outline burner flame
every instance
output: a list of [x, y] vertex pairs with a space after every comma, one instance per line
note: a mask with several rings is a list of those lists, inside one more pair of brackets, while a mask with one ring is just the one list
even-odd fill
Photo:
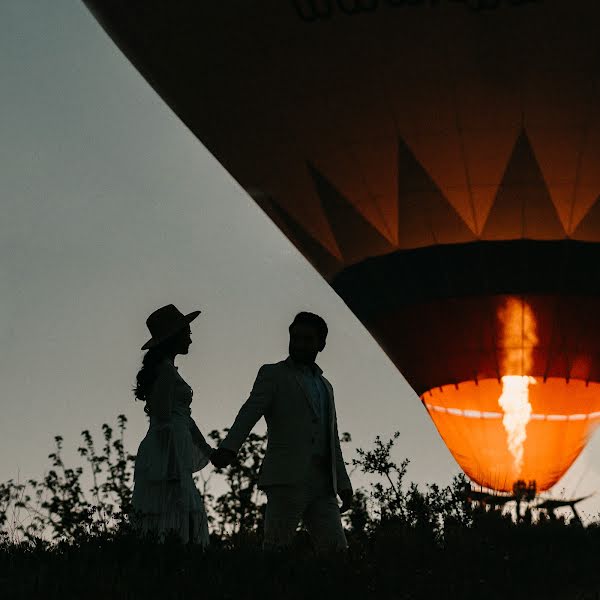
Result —
[[523, 300], [510, 297], [498, 311], [498, 317], [502, 325], [500, 345], [506, 350], [501, 371], [505, 373], [501, 378], [503, 389], [498, 402], [504, 413], [503, 424], [506, 431], [508, 448], [513, 457], [514, 477], [518, 478], [522, 470], [524, 446], [527, 436], [526, 429], [532, 414], [532, 409], [529, 399], [529, 386], [536, 383], [535, 378], [528, 375], [533, 365], [533, 347], [538, 343], [535, 318], [530, 305]]

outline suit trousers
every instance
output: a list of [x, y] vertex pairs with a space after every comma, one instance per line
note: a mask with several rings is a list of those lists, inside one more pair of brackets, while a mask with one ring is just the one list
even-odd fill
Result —
[[347, 549], [347, 542], [342, 525], [338, 502], [334, 493], [330, 466], [312, 462], [304, 481], [296, 485], [274, 485], [265, 487], [267, 502], [265, 518], [263, 548], [267, 550], [285, 548], [290, 546], [300, 520], [308, 531], [317, 552]]

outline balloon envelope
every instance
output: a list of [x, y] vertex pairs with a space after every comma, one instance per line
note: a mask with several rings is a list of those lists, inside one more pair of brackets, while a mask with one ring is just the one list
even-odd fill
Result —
[[[361, 320], [418, 393], [456, 459], [475, 482], [497, 489], [509, 489], [516, 479], [533, 479], [542, 490], [556, 482], [580, 453], [596, 423], [600, 338], [600, 127], [599, 106], [600, 38], [597, 34], [600, 8], [596, 0], [534, 2], [393, 2], [278, 0], [228, 2], [85, 0], [96, 17], [146, 79], [309, 260]], [[508, 398], [508, 376], [525, 378], [514, 398]], [[482, 413], [502, 413], [502, 419], [482, 417]]]

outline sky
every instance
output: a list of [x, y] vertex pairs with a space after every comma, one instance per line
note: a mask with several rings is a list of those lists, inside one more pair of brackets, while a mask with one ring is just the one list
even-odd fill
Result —
[[[287, 357], [288, 325], [300, 309], [323, 315], [329, 326], [327, 346], [317, 360], [335, 389], [339, 432], [350, 431], [353, 441], [342, 446], [346, 461], [353, 459], [356, 447], [370, 448], [377, 434], [385, 440], [400, 430], [392, 456], [398, 461], [409, 457], [408, 478], [420, 484], [434, 482], [446, 486], [459, 469], [413, 390], [351, 311], [227, 172], [177, 118], [114, 45], [81, 2], [74, 0], [2, 0], [0, 7], [0, 170], [2, 186], [0, 198], [0, 380], [2, 384], [0, 431], [0, 481], [38, 477], [49, 469], [54, 435], [63, 435], [66, 461], [81, 465], [76, 449], [86, 428], [100, 441], [102, 422], [115, 426], [118, 413], [127, 415], [126, 447], [134, 454], [148, 427], [141, 402], [135, 402], [132, 391], [144, 352], [139, 349], [150, 336], [144, 321], [158, 307], [173, 302], [184, 314], [198, 309], [203, 312], [191, 325], [193, 342], [188, 355], [175, 358], [180, 373], [193, 388], [192, 415], [203, 433], [230, 426], [251, 388], [260, 365]], [[600, 490], [600, 441], [596, 435], [572, 468], [554, 490], [572, 495]], [[594, 497], [580, 506], [588, 515], [600, 512], [600, 497]], [[355, 489], [367, 481], [356, 472], [352, 478]], [[262, 434], [266, 428], [262, 420], [254, 430]]]

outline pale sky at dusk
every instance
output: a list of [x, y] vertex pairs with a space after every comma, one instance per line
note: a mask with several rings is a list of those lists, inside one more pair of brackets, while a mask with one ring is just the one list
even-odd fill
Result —
[[[147, 428], [142, 403], [134, 402], [132, 390], [143, 353], [139, 348], [150, 337], [144, 320], [154, 309], [172, 302], [185, 314], [199, 308], [203, 313], [191, 325], [193, 342], [188, 356], [175, 359], [180, 372], [194, 390], [192, 414], [203, 433], [229, 426], [248, 394], [260, 365], [287, 357], [288, 325], [297, 311], [310, 310], [323, 316], [329, 325], [328, 345], [317, 360], [334, 387], [340, 432], [351, 431], [353, 442], [343, 446], [347, 462], [357, 446], [370, 447], [376, 434], [386, 439], [397, 429], [401, 432], [393, 457], [410, 459], [409, 480], [447, 484], [459, 470], [419, 400], [386, 355], [330, 287], [146, 83], [78, 0], [4, 0], [0, 5], [0, 172], [2, 181], [0, 231], [0, 378], [2, 382], [0, 433], [0, 479], [38, 477], [49, 467], [54, 435], [63, 434], [67, 461], [81, 464], [76, 452], [82, 429], [90, 429], [99, 442], [101, 423], [115, 424], [118, 413], [128, 416], [127, 447], [134, 453]], [[600, 441], [597, 434], [575, 465], [554, 490], [578, 495], [600, 489]], [[600, 511], [600, 496], [581, 506], [585, 512]], [[356, 488], [365, 481], [354, 475], [353, 483]], [[255, 429], [264, 432], [264, 420]]]

